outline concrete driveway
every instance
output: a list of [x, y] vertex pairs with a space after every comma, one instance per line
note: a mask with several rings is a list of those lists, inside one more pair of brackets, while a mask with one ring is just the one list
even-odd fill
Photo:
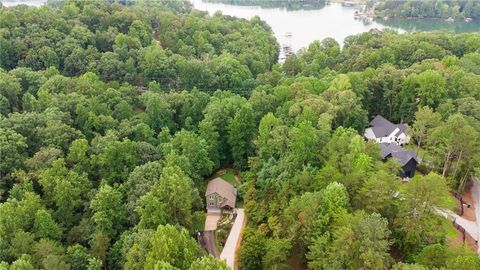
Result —
[[[480, 237], [479, 235], [480, 233], [480, 189], [479, 185], [478, 180], [475, 176], [472, 181], [473, 183], [471, 189], [471, 191], [474, 203], [476, 217], [477, 233], [476, 240], [478, 241]], [[477, 253], [480, 254], [480, 245], [478, 245]]]
[[244, 209], [237, 209], [237, 216], [229, 234], [224, 247], [221, 254], [220, 253], [220, 258], [226, 261], [227, 265], [232, 269], [234, 269], [236, 251], [240, 243], [240, 237], [242, 232], [245, 225], [245, 220]]
[[217, 224], [221, 217], [221, 214], [219, 213], [208, 213], [208, 211], [206, 215], [205, 226], [205, 231], [217, 230]]

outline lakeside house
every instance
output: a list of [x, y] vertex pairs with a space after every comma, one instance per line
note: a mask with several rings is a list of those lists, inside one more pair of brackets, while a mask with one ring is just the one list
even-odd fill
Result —
[[220, 213], [223, 211], [230, 211], [235, 208], [237, 192], [235, 186], [220, 178], [216, 178], [208, 182], [207, 189], [205, 193], [206, 199], [206, 208], [208, 212], [213, 212]]
[[384, 160], [390, 158], [394, 158], [401, 164], [402, 168], [402, 172], [398, 175], [403, 178], [412, 178], [414, 175], [419, 161], [413, 150], [407, 150], [400, 146], [396, 144], [392, 143], [380, 143], [381, 151], [380, 149], [380, 154]]
[[383, 117], [378, 114], [370, 123], [368, 128], [365, 130], [364, 137], [368, 140], [373, 140], [377, 143], [393, 143], [402, 146], [406, 144], [410, 141], [410, 137], [408, 135], [408, 126], [402, 123], [398, 124], [394, 124], [389, 121]]
[[396, 159], [402, 167], [402, 170], [399, 174], [400, 177], [409, 179], [413, 177], [417, 168], [419, 161], [414, 151], [405, 149], [402, 147], [410, 141], [410, 137], [408, 134], [408, 126], [402, 123], [398, 124], [394, 124], [378, 114], [370, 123], [364, 134], [365, 139], [375, 141], [380, 147], [380, 154], [384, 160], [391, 158]]

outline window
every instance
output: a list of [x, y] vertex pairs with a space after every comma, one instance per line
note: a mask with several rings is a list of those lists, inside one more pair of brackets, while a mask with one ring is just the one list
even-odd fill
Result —
[[209, 205], [210, 206], [214, 206], [216, 204], [213, 202], [209, 202], [208, 206]]
[[214, 200], [215, 195], [214, 197], [214, 195], [209, 195], [209, 199], [212, 200]]

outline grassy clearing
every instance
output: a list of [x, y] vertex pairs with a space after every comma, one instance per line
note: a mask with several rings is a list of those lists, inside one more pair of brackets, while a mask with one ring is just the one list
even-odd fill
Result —
[[238, 182], [235, 176], [234, 171], [232, 168], [225, 168], [227, 169], [222, 169], [217, 171], [213, 176], [212, 179], [218, 177], [228, 182], [233, 185], [237, 185], [236, 186], [240, 185], [240, 184], [239, 180]]
[[459, 205], [457, 201], [451, 196], [444, 196], [441, 204], [444, 208], [445, 207], [450, 210], [455, 211], [457, 209]]

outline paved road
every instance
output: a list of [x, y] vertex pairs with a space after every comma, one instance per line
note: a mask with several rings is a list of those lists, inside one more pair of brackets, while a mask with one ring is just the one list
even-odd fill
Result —
[[245, 217], [243, 209], [237, 209], [237, 216], [228, 237], [226, 243], [220, 256], [221, 259], [226, 260], [227, 265], [232, 269], [234, 269], [235, 259], [236, 250], [239, 244], [241, 233], [245, 225]]
[[[471, 189], [471, 193], [473, 198], [475, 210], [477, 230], [476, 241], [480, 238], [479, 236], [480, 232], [480, 189], [478, 181], [479, 180], [475, 177], [472, 182], [473, 182]], [[477, 253], [479, 253], [480, 255], [480, 245], [478, 245]]]

